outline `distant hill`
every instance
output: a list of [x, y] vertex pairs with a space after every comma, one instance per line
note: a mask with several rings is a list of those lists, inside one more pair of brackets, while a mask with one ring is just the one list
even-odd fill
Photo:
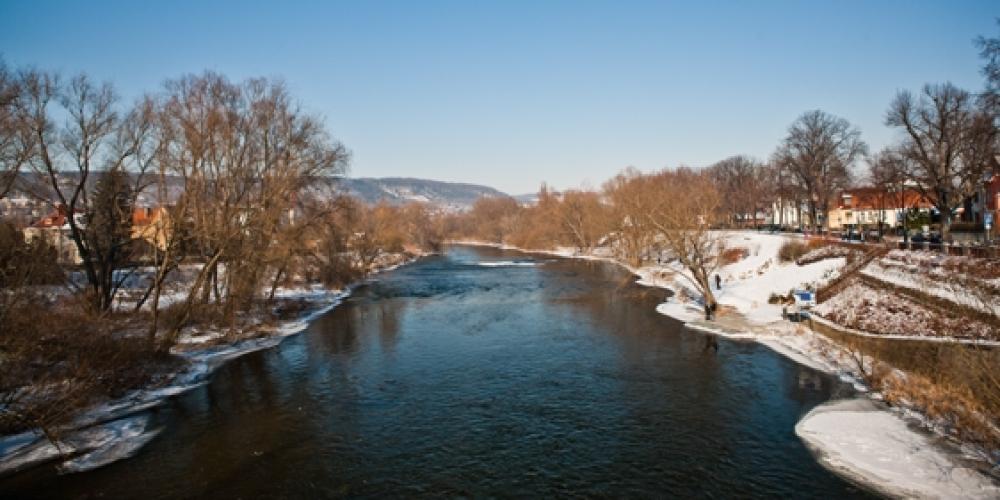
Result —
[[507, 194], [488, 186], [463, 183], [455, 183], [422, 179], [394, 177], [390, 178], [339, 178], [335, 181], [350, 194], [370, 203], [385, 201], [392, 204], [400, 204], [413, 201], [430, 203], [447, 209], [462, 210], [471, 207], [477, 199], [484, 196], [493, 197], [509, 196]]
[[[331, 177], [323, 179], [311, 189], [313, 194], [323, 197], [345, 192], [369, 203], [387, 202], [391, 204], [401, 204], [413, 201], [429, 203], [450, 210], [463, 210], [471, 207], [477, 199], [484, 196], [493, 197], [509, 196], [507, 194], [488, 186], [411, 178], [366, 178]], [[19, 187], [33, 186], [28, 190], [54, 199], [47, 178], [35, 178], [33, 174], [21, 173], [18, 183]], [[168, 176], [168, 200], [175, 200], [180, 194], [183, 185], [178, 177]], [[158, 204], [157, 193], [151, 190], [141, 194], [138, 201], [141, 206], [154, 206]], [[77, 179], [79, 174], [72, 172], [61, 173], [62, 180], [69, 186]], [[88, 185], [91, 190], [103, 172], [92, 172], [88, 178]]]

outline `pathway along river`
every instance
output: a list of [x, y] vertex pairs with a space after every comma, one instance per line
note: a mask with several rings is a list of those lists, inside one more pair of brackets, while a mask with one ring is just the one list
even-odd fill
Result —
[[551, 258], [483, 248], [452, 247], [445, 253], [379, 276], [306, 330], [275, 348], [246, 355], [220, 368], [208, 385], [174, 399], [156, 411], [155, 421], [164, 431], [136, 456], [93, 471], [57, 476], [52, 467], [42, 467], [0, 480], [1, 497], [160, 497], [497, 496], [546, 497], [554, 495], [837, 498], [870, 496], [822, 468], [794, 434], [794, 423], [815, 405], [851, 391], [833, 378], [794, 363], [759, 345], [721, 341], [719, 352], [704, 351], [704, 337], [653, 310], [666, 292], [633, 285], [634, 278], [618, 267], [604, 263]]

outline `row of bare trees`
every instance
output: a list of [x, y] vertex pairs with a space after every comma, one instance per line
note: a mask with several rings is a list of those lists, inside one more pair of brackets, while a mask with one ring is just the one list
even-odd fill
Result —
[[[220, 303], [227, 318], [249, 307], [260, 292], [262, 284], [291, 254], [281, 240], [298, 197], [315, 178], [343, 172], [348, 156], [344, 146], [330, 138], [318, 119], [302, 111], [289, 95], [284, 83], [257, 78], [235, 84], [219, 74], [208, 73], [166, 82], [164, 93], [156, 98], [158, 120], [156, 143], [158, 175], [180, 179], [181, 193], [168, 211], [172, 227], [159, 268], [157, 282], [185, 255], [194, 255], [202, 264], [188, 291], [181, 319], [171, 329], [175, 332], [196, 304]], [[150, 332], [156, 332], [156, 304], [154, 300], [154, 322]]]
[[252, 303], [266, 280], [275, 278], [299, 250], [286, 243], [307, 221], [293, 221], [315, 179], [345, 172], [349, 154], [343, 145], [331, 138], [318, 118], [301, 110], [282, 81], [255, 78], [236, 83], [212, 71], [168, 81], [159, 92], [148, 94], [129, 105], [123, 103], [109, 83], [96, 83], [84, 74], [65, 81], [57, 74], [29, 68], [14, 70], [1, 66], [0, 79], [0, 198], [16, 188], [49, 203], [65, 215], [70, 237], [80, 257], [84, 287], [94, 312], [110, 312], [118, 290], [131, 273], [135, 239], [132, 230], [133, 208], [141, 195], [159, 206], [157, 244], [153, 244], [155, 276], [137, 308], [148, 300], [154, 315], [149, 334], [153, 339], [159, 328], [159, 303], [167, 277], [185, 262], [201, 264], [188, 289], [182, 312], [168, 329], [175, 334], [196, 306], [212, 303], [229, 319]]
[[533, 249], [548, 249], [569, 246], [582, 254], [600, 246], [611, 249], [615, 257], [632, 266], [640, 266], [646, 261], [663, 259], [675, 261], [681, 271], [680, 275], [703, 298], [706, 308], [714, 309], [716, 302], [710, 285], [723, 245], [717, 226], [727, 221], [728, 213], [723, 210], [723, 195], [714, 171], [678, 167], [647, 174], [629, 168], [606, 182], [601, 190], [573, 190], [557, 193], [543, 185], [534, 204], [520, 205], [513, 198], [493, 197], [480, 199], [468, 213], [447, 215], [444, 223], [446, 235], [454, 239], [469, 238]]
[[[840, 192], [862, 182], [905, 198], [907, 189], [915, 190], [941, 214], [942, 237], [947, 240], [955, 211], [981, 189], [996, 165], [994, 158], [998, 150], [997, 108], [990, 105], [989, 93], [978, 96], [947, 83], [938, 85], [926, 85], [918, 95], [903, 90], [890, 103], [885, 123], [902, 131], [898, 143], [870, 155], [858, 129], [845, 120], [818, 110], [805, 113], [794, 122], [767, 164], [744, 156], [730, 157], [709, 167], [719, 188], [724, 194], [723, 209], [731, 226], [756, 225], [761, 212], [775, 203], [778, 214], [784, 215], [784, 204], [790, 202], [796, 210], [806, 206], [812, 230], [820, 230]], [[862, 176], [856, 167], [863, 159], [868, 165], [867, 175]], [[887, 200], [887, 206], [904, 207], [906, 200]]]
[[[884, 124], [899, 131], [899, 141], [881, 151], [870, 154], [857, 129], [847, 121], [819, 110], [804, 112], [789, 128], [787, 133], [767, 164], [741, 155], [728, 158], [709, 167], [723, 195], [723, 206], [729, 224], [746, 226], [748, 220], [756, 223], [758, 213], [771, 204], [777, 205], [779, 217], [775, 222], [783, 225], [784, 204], [790, 202], [796, 211], [806, 206], [812, 230], [819, 230], [839, 192], [861, 182], [869, 184], [880, 191], [894, 193], [899, 199], [884, 200], [887, 207], [905, 208], [912, 200], [907, 191], [915, 190], [939, 212], [942, 238], [948, 240], [954, 216], [962, 205], [982, 188], [985, 180], [995, 174], [1000, 108], [1000, 39], [980, 37], [976, 42], [984, 59], [985, 90], [977, 94], [961, 89], [950, 83], [925, 85], [918, 93], [903, 90], [898, 93], [888, 107]], [[868, 166], [867, 172], [859, 172], [855, 167], [863, 159]]]
[[741, 154], [730, 157], [707, 167], [720, 195], [721, 224], [731, 227], [757, 227], [762, 220], [762, 214], [774, 209], [776, 213], [772, 223], [784, 226], [791, 222], [784, 219], [786, 211], [792, 210], [800, 224], [804, 219], [801, 213], [804, 206], [813, 230], [819, 230], [821, 220], [826, 220], [836, 194], [854, 183], [853, 165], [868, 151], [860, 136], [860, 131], [845, 120], [817, 109], [803, 114], [791, 124], [786, 136], [767, 163]]

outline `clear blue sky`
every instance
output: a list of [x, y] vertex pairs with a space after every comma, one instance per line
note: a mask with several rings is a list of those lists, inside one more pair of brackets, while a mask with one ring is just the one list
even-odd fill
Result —
[[686, 2], [387, 2], [383, 1], [327, 2], [65, 2], [0, 0], [0, 52], [10, 65], [30, 65], [72, 73], [82, 71], [114, 83], [122, 95], [130, 99], [180, 74], [212, 69], [236, 79], [252, 76], [282, 76], [307, 108], [325, 117], [329, 130], [353, 151], [352, 176], [407, 176], [487, 184], [511, 193], [533, 192], [543, 180], [559, 188], [597, 185], [629, 164], [646, 171], [680, 163], [700, 167], [740, 152], [766, 159], [794, 119], [804, 111], [819, 108], [851, 120], [874, 149], [889, 143], [896, 134], [882, 125], [885, 109], [898, 88], [917, 89], [924, 83], [949, 80], [972, 91], [982, 88], [981, 62], [971, 40], [981, 34], [996, 36], [1000, 2]]

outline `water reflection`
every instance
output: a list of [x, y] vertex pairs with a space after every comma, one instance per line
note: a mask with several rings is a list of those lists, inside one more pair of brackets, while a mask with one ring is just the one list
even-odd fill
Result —
[[791, 431], [799, 416], [843, 388], [837, 381], [792, 363], [755, 344], [725, 343], [717, 354], [705, 351], [702, 336], [653, 311], [665, 292], [635, 286], [628, 274], [611, 265], [532, 256], [537, 265], [478, 265], [483, 261], [501, 263], [526, 257], [496, 250], [456, 247], [446, 254], [385, 275], [357, 290], [353, 297], [277, 348], [244, 356], [221, 368], [208, 386], [187, 394], [156, 413], [164, 432], [136, 457], [90, 473], [57, 477], [47, 468], [0, 481], [0, 496], [211, 497], [551, 496], [842, 497], [866, 496], [819, 467]]

